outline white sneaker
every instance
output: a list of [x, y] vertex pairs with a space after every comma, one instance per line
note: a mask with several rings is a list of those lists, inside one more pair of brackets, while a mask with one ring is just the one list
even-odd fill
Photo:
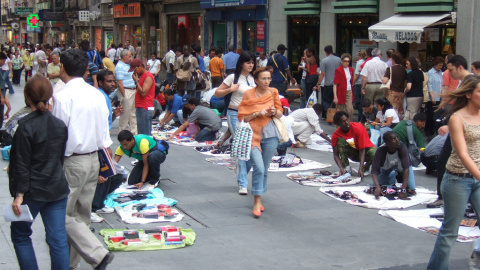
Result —
[[101, 216], [96, 213], [91, 213], [91, 222], [94, 223], [99, 223], [103, 221], [104, 220]]
[[103, 207], [103, 208], [96, 211], [96, 213], [105, 214], [109, 214], [114, 212], [114, 208], [108, 207]]
[[135, 160], [131, 162], [131, 165], [134, 166], [138, 163], [138, 160]]
[[364, 177], [366, 177], [370, 175], [369, 171], [364, 171]]
[[248, 195], [248, 193], [247, 188], [245, 188], [239, 187], [239, 195]]

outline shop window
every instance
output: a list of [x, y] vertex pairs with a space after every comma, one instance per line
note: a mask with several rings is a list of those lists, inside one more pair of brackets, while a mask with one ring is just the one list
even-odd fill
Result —
[[213, 43], [210, 45], [216, 48], [219, 47], [221, 47], [223, 49], [227, 48], [226, 47], [226, 26], [224, 22], [213, 22]]
[[[193, 15], [177, 15], [169, 17], [169, 29], [168, 38], [169, 44], [173, 43], [177, 43], [179, 46], [190, 45], [193, 43], [200, 44], [201, 34], [201, 28], [199, 24], [199, 14]], [[181, 19], [181, 23], [179, 23], [179, 17], [182, 16]], [[187, 20], [183, 20], [184, 17]]]
[[255, 55], [256, 52], [256, 46], [255, 42], [256, 38], [255, 39], [256, 31], [256, 27], [255, 22], [245, 22], [243, 31], [244, 35], [242, 39], [243, 40], [242, 44], [242, 48], [246, 51], [248, 51]]
[[[318, 56], [319, 52], [319, 16], [289, 16], [288, 25], [289, 35], [287, 47], [289, 50], [287, 51], [288, 55], [289, 62], [291, 63], [290, 69], [294, 74], [295, 78], [300, 79], [302, 74], [298, 72], [298, 66], [301, 61], [301, 57], [303, 56], [303, 52], [306, 48], [311, 47], [315, 49]], [[275, 44], [273, 47], [277, 48]]]
[[352, 55], [356, 55], [356, 52], [353, 52], [353, 43], [354, 39], [369, 39], [368, 34], [368, 27], [378, 22], [378, 16], [350, 16], [338, 16], [337, 23], [337, 34], [336, 51], [335, 53], [339, 56], [344, 53], [349, 53]]

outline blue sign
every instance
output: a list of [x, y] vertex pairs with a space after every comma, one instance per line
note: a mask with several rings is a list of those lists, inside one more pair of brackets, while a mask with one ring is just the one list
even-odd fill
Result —
[[265, 5], [266, 4], [266, 0], [200, 0], [200, 4], [201, 8], [205, 9], [212, 8], [228, 7], [243, 6], [261, 5]]

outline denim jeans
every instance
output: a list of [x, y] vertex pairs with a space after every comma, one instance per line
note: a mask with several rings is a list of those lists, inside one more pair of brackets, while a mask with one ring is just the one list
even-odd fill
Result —
[[9, 77], [10, 71], [8, 70], [4, 71], [2, 71], [2, 76], [5, 83], [8, 87], [9, 91], [10, 94], [14, 93], [13, 85], [12, 84]]
[[300, 107], [298, 108], [305, 108], [306, 106], [306, 101], [309, 97], [306, 96], [306, 88], [305, 79], [301, 79], [300, 88], [301, 86], [302, 95], [300, 99]]
[[101, 184], [97, 184], [94, 197], [92, 203], [92, 212], [94, 212], [105, 207], [104, 202], [108, 194], [112, 192], [119, 187], [122, 183], [124, 179], [124, 177], [122, 174], [118, 174], [111, 177], [109, 177], [107, 181]]
[[324, 112], [323, 116], [326, 117], [326, 113], [327, 111], [330, 107], [333, 102], [334, 95], [333, 94], [333, 86], [324, 86], [322, 89], [322, 98], [323, 112]]
[[269, 86], [273, 88], [276, 88], [278, 91], [280, 95], [284, 95], [286, 94], [287, 84], [283, 82], [271, 82]]
[[[65, 225], [67, 198], [51, 202], [37, 201], [24, 196], [23, 204], [27, 204], [34, 219], [40, 212], [45, 229], [46, 237], [46, 241], [49, 246], [51, 263], [51, 269], [60, 270], [69, 269], [69, 249], [67, 241], [67, 235]], [[20, 269], [24, 269], [33, 270], [38, 269], [37, 261], [31, 239], [32, 231], [31, 227], [34, 222], [11, 222], [11, 238], [19, 264]]]
[[[465, 212], [466, 205], [469, 200], [476, 213], [480, 213], [480, 182], [473, 178], [465, 178], [452, 175], [447, 172], [441, 184], [441, 192], [443, 196], [444, 204], [444, 219], [435, 243], [433, 251], [427, 269], [441, 270], [448, 269], [450, 250], [457, 238], [459, 226]], [[477, 216], [478, 223], [480, 222], [480, 218]]]
[[[237, 181], [239, 186], [243, 188], [247, 188], [248, 184], [248, 173], [251, 169], [251, 160], [247, 161], [242, 160], [238, 160], [238, 170]], [[228, 109], [227, 112], [227, 117], [228, 127], [232, 135], [233, 137], [235, 133], [236, 124], [238, 123], [238, 117], [237, 119], [238, 112], [234, 110]]]
[[168, 84], [171, 86], [173, 84], [174, 80], [174, 74], [172, 73], [167, 72], [166, 75]]
[[278, 137], [272, 137], [270, 138], [262, 139], [260, 143], [261, 151], [258, 147], [254, 147], [251, 152], [251, 161], [253, 169], [252, 176], [252, 195], [263, 195], [267, 190], [267, 181], [268, 171], [270, 163], [278, 144]]
[[[149, 153], [147, 160], [149, 168], [147, 176], [145, 181], [154, 186], [158, 181], [160, 177], [160, 165], [166, 160], [166, 155], [163, 151], [156, 150]], [[133, 185], [141, 182], [143, 168], [144, 164], [143, 160], [139, 160], [132, 170], [128, 178], [128, 184]]]
[[200, 142], [210, 141], [214, 141], [216, 138], [216, 131], [212, 131], [208, 130], [205, 128], [203, 128], [195, 137], [195, 141]]
[[[400, 172], [393, 168], [386, 170], [382, 168], [380, 168], [380, 173], [378, 176], [378, 181], [380, 185], [380, 186], [387, 185], [394, 185], [397, 178], [400, 183], [404, 182], [403, 181], [403, 172]], [[410, 166], [409, 169], [409, 174], [407, 188], [411, 190], [415, 190], [415, 180], [412, 166]], [[406, 187], [401, 187], [404, 188]]]
[[136, 108], [137, 129], [138, 133], [138, 134], [151, 135], [152, 123], [153, 114], [154, 110], [146, 110], [143, 108]]
[[360, 122], [361, 119], [363, 114], [363, 110], [361, 106], [361, 103], [363, 99], [363, 95], [361, 92], [361, 84], [355, 84], [354, 87], [354, 110], [355, 108], [358, 112], [358, 117], [357, 122]]
[[279, 143], [276, 149], [279, 156], [283, 156], [286, 155], [287, 148], [292, 146], [292, 144], [291, 140], [287, 140], [289, 141], [283, 143]]

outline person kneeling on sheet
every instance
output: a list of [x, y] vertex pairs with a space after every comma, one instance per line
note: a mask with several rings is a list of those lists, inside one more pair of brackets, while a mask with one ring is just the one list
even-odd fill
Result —
[[305, 144], [306, 145], [312, 144], [312, 141], [310, 137], [314, 132], [319, 135], [330, 143], [331, 143], [331, 139], [324, 133], [320, 126], [319, 120], [319, 116], [322, 112], [321, 105], [317, 103], [318, 104], [314, 104], [312, 108], [308, 108], [298, 109], [292, 112], [289, 116], [293, 118], [294, 122], [292, 126], [293, 133], [297, 140], [295, 147], [300, 148], [306, 148]]
[[425, 174], [430, 175], [437, 177], [437, 169], [436, 165], [438, 157], [440, 154], [443, 147], [448, 136], [437, 135], [428, 143], [423, 153], [421, 153], [421, 161], [422, 163], [426, 168]]
[[222, 121], [220, 117], [212, 110], [201, 105], [197, 98], [190, 98], [187, 104], [183, 105], [186, 107], [192, 112], [187, 119], [175, 132], [170, 135], [169, 139], [171, 139], [178, 134], [183, 131], [192, 123], [198, 123], [200, 130], [191, 137], [197, 141], [197, 142], [212, 141], [216, 140], [216, 133], [222, 126]]
[[351, 169], [349, 165], [349, 158], [360, 163], [358, 172], [359, 176], [363, 178], [364, 176], [368, 175], [368, 171], [373, 161], [376, 150], [375, 146], [370, 140], [366, 130], [361, 123], [350, 122], [348, 113], [344, 111], [338, 111], [334, 116], [334, 122], [338, 127], [332, 136], [332, 145], [334, 153], [334, 159], [339, 168], [342, 175], [348, 172], [351, 174]]
[[140, 190], [147, 181], [151, 185], [155, 185], [158, 181], [160, 177], [160, 165], [165, 161], [168, 148], [161, 142], [157, 142], [149, 136], [141, 134], [134, 136], [129, 130], [123, 130], [118, 135], [118, 140], [120, 144], [115, 153], [114, 160], [118, 163], [122, 157], [125, 154], [138, 160], [138, 162], [132, 170], [128, 178], [128, 185], [136, 185]]
[[[413, 138], [418, 148], [425, 148], [425, 144], [423, 136], [420, 130], [425, 127], [426, 120], [426, 116], [423, 112], [419, 112], [414, 116], [413, 121], [412, 130], [413, 134]], [[407, 121], [411, 120], [402, 120], [394, 127], [392, 131], [397, 135], [401, 142], [408, 146], [408, 142], [409, 143], [407, 127]]]
[[162, 120], [159, 122], [159, 126], [163, 126], [164, 124], [168, 124], [172, 119], [175, 121], [175, 125], [180, 126], [183, 120], [183, 115], [182, 113], [183, 105], [184, 107], [182, 97], [174, 93], [172, 89], [169, 89], [164, 91], [164, 97], [167, 103], [167, 110]]
[[407, 191], [406, 187], [408, 187], [408, 192], [414, 195], [416, 194], [415, 189], [415, 181], [407, 146], [401, 142], [396, 134], [392, 131], [388, 131], [383, 136], [383, 140], [385, 143], [380, 146], [376, 151], [373, 162], [371, 172], [375, 188], [374, 194], [377, 199], [382, 192], [381, 186], [390, 185], [394, 185], [396, 179], [402, 182], [402, 191], [398, 197], [401, 199], [407, 198]]

